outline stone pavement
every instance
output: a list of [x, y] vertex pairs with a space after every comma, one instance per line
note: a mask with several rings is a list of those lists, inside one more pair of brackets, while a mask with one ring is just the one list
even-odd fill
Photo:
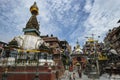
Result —
[[[78, 72], [77, 71], [70, 72], [67, 70], [65, 71], [64, 75], [61, 78], [60, 80], [70, 80], [70, 74], [72, 78], [73, 73], [75, 73], [75, 76], [76, 76], [75, 80], [120, 80], [120, 75], [115, 76], [114, 78], [112, 78], [112, 75], [110, 79], [108, 74], [104, 74], [99, 79], [90, 79], [90, 78], [88, 78], [88, 77], [82, 73], [82, 78], [79, 78]], [[119, 78], [117, 78], [118, 76]], [[117, 78], [117, 79], [116, 78]], [[73, 79], [72, 80], [73, 80]]]
[[61, 78], [61, 80], [70, 80], [70, 75], [72, 78], [74, 72], [75, 74], [75, 80], [90, 80], [87, 78], [88, 77], [82, 74], [82, 78], [79, 78], [78, 72], [77, 71], [69, 72], [67, 69], [64, 74]]

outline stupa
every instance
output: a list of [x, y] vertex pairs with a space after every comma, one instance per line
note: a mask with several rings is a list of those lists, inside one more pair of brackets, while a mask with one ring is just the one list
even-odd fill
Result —
[[[2, 51], [2, 58], [0, 58], [0, 79], [3, 80], [56, 80], [55, 73], [54, 73], [51, 71], [57, 68], [54, 68], [55, 64], [55, 62], [53, 60], [52, 55], [51, 49], [50, 49], [48, 44], [44, 42], [45, 41], [41, 39], [39, 29], [39, 25], [37, 19], [38, 12], [38, 8], [35, 1], [35, 3], [30, 7], [30, 11], [32, 15], [27, 23], [25, 28], [23, 28], [24, 35], [22, 35], [14, 37], [12, 41], [10, 42], [9, 42], [8, 46], [5, 47], [4, 51]], [[50, 77], [45, 77], [48, 76]]]
[[73, 54], [83, 54], [82, 48], [81, 50], [78, 40], [76, 43], [76, 47], [75, 45]]
[[44, 44], [46, 47], [47, 45], [40, 37], [39, 25], [37, 19], [37, 17], [36, 17], [38, 14], [38, 8], [36, 4], [36, 2], [34, 2], [34, 4], [30, 7], [30, 11], [32, 15], [27, 23], [25, 28], [23, 28], [24, 35], [22, 35], [15, 37], [14, 38], [9, 44], [13, 46], [13, 45], [16, 46], [17, 46], [22, 49], [27, 50], [35, 49], [39, 49], [40, 46]]

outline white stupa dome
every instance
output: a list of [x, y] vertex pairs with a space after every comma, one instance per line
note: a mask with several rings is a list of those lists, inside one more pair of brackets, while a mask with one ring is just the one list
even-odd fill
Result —
[[79, 53], [83, 53], [83, 51], [79, 48], [78, 47], [75, 51]]
[[44, 43], [43, 38], [42, 40], [39, 36], [27, 35], [21, 35], [23, 36], [19, 36], [14, 38], [17, 42], [19, 47], [26, 50], [29, 49], [39, 49], [39, 46], [42, 46], [40, 45]]

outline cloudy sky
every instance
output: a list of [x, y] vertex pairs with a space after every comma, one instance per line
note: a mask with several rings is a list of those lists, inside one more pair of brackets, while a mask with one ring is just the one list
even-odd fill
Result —
[[95, 34], [95, 38], [98, 39], [97, 36], [101, 36], [99, 39], [99, 41], [103, 41], [103, 40], [109, 29], [113, 29], [111, 28], [116, 27], [119, 25], [117, 22], [120, 18], [120, 0], [0, 0], [0, 41], [2, 41], [9, 42], [14, 36], [23, 35], [22, 29], [26, 26], [26, 24], [29, 19], [31, 15], [30, 11], [29, 10], [30, 6], [36, 1], [39, 8], [39, 15], [37, 16], [38, 20], [39, 23], [40, 21], [40, 29], [41, 35], [53, 34], [53, 35], [58, 37], [61, 40], [66, 40], [68, 41], [70, 45], [74, 46], [77, 40], [78, 40], [81, 46], [83, 45], [86, 39], [85, 37], [91, 37], [91, 34]]

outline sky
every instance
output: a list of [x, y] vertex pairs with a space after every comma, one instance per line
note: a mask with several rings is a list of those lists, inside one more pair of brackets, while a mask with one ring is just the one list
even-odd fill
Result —
[[[58, 39], [63, 40], [67, 40], [68, 42], [72, 47], [75, 46], [77, 40], [78, 40], [81, 47], [83, 46], [86, 40], [85, 36], [86, 37], [91, 37], [93, 33], [94, 34], [94, 38], [102, 42], [104, 38], [108, 32], [108, 30], [119, 26], [120, 24], [117, 23], [117, 22], [120, 18], [120, 0], [0, 0], [0, 41], [8, 42], [12, 40], [15, 36], [23, 35], [22, 29], [25, 27], [27, 22], [31, 16], [31, 14], [29, 10], [30, 6], [33, 5], [34, 1], [36, 1], [39, 9], [39, 14], [37, 17], [38, 21], [40, 25], [40, 30], [41, 34], [39, 35], [49, 35], [54, 34], [52, 35], [58, 37]], [[97, 37], [100, 36], [100, 38]]]

